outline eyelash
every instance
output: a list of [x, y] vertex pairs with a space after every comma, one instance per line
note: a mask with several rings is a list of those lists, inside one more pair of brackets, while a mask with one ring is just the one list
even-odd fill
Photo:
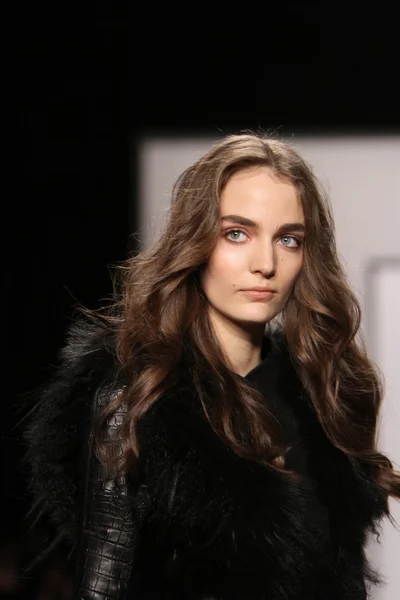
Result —
[[[286, 234], [279, 237], [281, 238], [278, 239], [286, 238], [284, 237], [295, 239], [298, 245], [295, 247], [283, 246], [291, 250], [297, 250], [301, 247], [303, 243], [303, 239], [293, 235]], [[239, 232], [245, 234], [243, 235], [247, 235], [246, 232], [240, 229], [235, 228], [225, 231], [223, 235], [229, 241], [235, 243], [241, 243], [233, 240], [231, 240], [227, 237], [229, 233], [234, 232]]]

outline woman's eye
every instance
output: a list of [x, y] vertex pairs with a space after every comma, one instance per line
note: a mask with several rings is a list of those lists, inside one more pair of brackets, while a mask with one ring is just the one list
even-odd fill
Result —
[[282, 240], [282, 245], [292, 248], [293, 247], [299, 247], [301, 244], [301, 240], [300, 240], [294, 236], [286, 235], [280, 238], [281, 242]]
[[[239, 235], [241, 234], [246, 237], [247, 237], [245, 233], [243, 231], [239, 230], [232, 230], [225, 232], [225, 234], [226, 237], [231, 236], [230, 238], [227, 238], [231, 241], [244, 241], [241, 239], [239, 239]], [[234, 234], [232, 237], [231, 234]]]

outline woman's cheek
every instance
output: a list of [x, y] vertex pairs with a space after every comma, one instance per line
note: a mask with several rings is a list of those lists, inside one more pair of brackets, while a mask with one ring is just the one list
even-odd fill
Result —
[[226, 268], [235, 271], [242, 265], [244, 259], [243, 254], [238, 248], [233, 247], [223, 248], [218, 258], [218, 262], [221, 268]]

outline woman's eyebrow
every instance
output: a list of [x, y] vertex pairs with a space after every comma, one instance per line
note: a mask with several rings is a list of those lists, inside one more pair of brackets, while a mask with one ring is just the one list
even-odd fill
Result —
[[[247, 218], [240, 215], [226, 215], [221, 217], [222, 222], [228, 221], [237, 224], [249, 227], [257, 230], [260, 228], [259, 224]], [[298, 222], [291, 223], [286, 223], [281, 225], [278, 229], [277, 233], [280, 233], [284, 231], [288, 231], [305, 232], [305, 227], [304, 223]]]

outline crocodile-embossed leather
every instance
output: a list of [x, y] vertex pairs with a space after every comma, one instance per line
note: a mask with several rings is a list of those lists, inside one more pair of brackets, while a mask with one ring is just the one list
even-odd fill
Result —
[[[133, 561], [135, 534], [132, 509], [124, 500], [128, 490], [126, 480], [122, 477], [116, 482], [106, 476], [102, 465], [93, 451], [93, 438], [91, 435], [86, 469], [84, 500], [85, 506], [80, 544], [74, 595], [75, 600], [122, 600], [126, 598]], [[107, 436], [113, 438], [125, 412], [121, 407], [109, 422]], [[98, 393], [93, 409], [97, 412], [104, 403], [104, 393]]]

